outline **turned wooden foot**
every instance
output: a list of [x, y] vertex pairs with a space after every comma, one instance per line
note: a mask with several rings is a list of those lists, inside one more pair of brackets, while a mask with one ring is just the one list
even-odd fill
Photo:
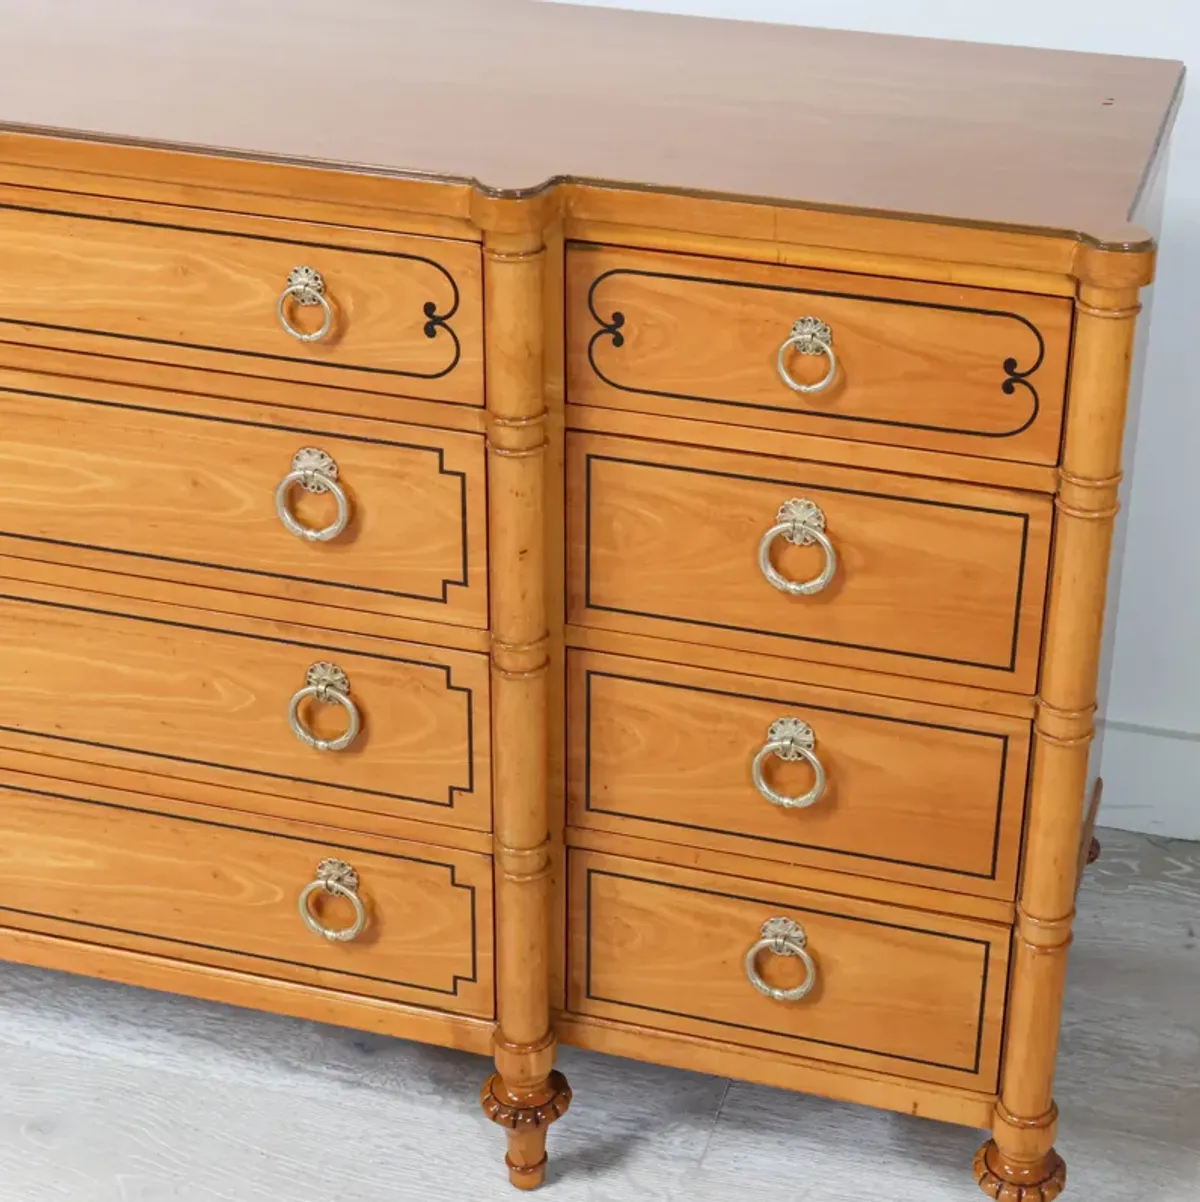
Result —
[[1066, 1167], [1062, 1158], [1052, 1149], [1034, 1164], [1020, 1164], [1007, 1159], [994, 1140], [989, 1140], [975, 1155], [974, 1168], [977, 1182], [985, 1194], [999, 1202], [1052, 1202], [1065, 1187]]
[[485, 1083], [481, 1091], [481, 1103], [485, 1113], [494, 1122], [506, 1128], [508, 1145], [506, 1158], [511, 1184], [519, 1189], [532, 1190], [543, 1184], [547, 1162], [546, 1142], [548, 1126], [566, 1112], [572, 1097], [571, 1089], [562, 1073], [553, 1071], [541, 1086], [531, 1089], [516, 1089], [506, 1086], [499, 1073], [493, 1074]]

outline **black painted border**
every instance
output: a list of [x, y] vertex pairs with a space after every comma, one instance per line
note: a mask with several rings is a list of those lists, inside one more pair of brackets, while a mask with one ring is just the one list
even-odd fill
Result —
[[[1016, 670], [1029, 535], [1029, 513], [974, 505], [902, 496], [796, 480], [786, 480], [677, 464], [667, 464], [612, 455], [585, 452], [585, 521], [584, 604], [589, 609], [713, 629], [727, 630], [769, 638], [781, 638], [930, 662], [1011, 673]], [[1010, 657], [1007, 665], [966, 660], [808, 636], [622, 608], [594, 603], [591, 594], [591, 572], [592, 466], [594, 462], [606, 462], [781, 486], [789, 489], [810, 488], [823, 492], [875, 498], [900, 503], [965, 511], [1021, 519], [1022, 538], [1014, 605], [1014, 615]]]
[[211, 353], [345, 371], [434, 381], [449, 375], [461, 362], [462, 348], [458, 334], [448, 323], [458, 312], [461, 302], [460, 289], [452, 273], [441, 263], [424, 255], [327, 243], [311, 242], [262, 234], [240, 233], [172, 223], [147, 221], [109, 215], [65, 211], [10, 204], [0, 204], [0, 212], [10, 211], [153, 229], [163, 229], [199, 235], [293, 246], [301, 248], [380, 257], [426, 264], [446, 278], [452, 290], [452, 304], [446, 313], [438, 314], [435, 301], [426, 302], [422, 310], [426, 320], [423, 330], [427, 338], [436, 338], [438, 330], [444, 329], [454, 343], [454, 353], [448, 367], [433, 373], [380, 368], [355, 364], [328, 362], [314, 363], [301, 357], [254, 351], [53, 323], [35, 322], [19, 318], [0, 318], [0, 324], [15, 324], [40, 329], [57, 329], [72, 333], [107, 337], [144, 344], [192, 349]]
[[[460, 984], [478, 982], [478, 922], [475, 885], [457, 881], [455, 864], [338, 843], [337, 847], [353, 852], [399, 861], [430, 865], [448, 869], [451, 887], [467, 890], [471, 896], [471, 975], [452, 974], [453, 988], [447, 989], [333, 968], [194, 941], [179, 939], [52, 914], [12, 907], [0, 907], [3, 911], [83, 926], [98, 930], [130, 935], [247, 958], [251, 960], [285, 965], [449, 996], [457, 996]], [[317, 841], [297, 835], [281, 834], [239, 824], [212, 823], [196, 817], [134, 807], [101, 800], [0, 782], [0, 790], [43, 797], [141, 815], [149, 814], [172, 821], [189, 822], [200, 826], [241, 831], [265, 838], [283, 839], [317, 847]]]
[[806, 409], [801, 416], [937, 433], [994, 439], [1014, 437], [1028, 430], [1038, 418], [1041, 405], [1040, 396], [1029, 378], [1041, 368], [1045, 360], [1046, 342], [1038, 327], [1023, 315], [1007, 311], [810, 288], [800, 288], [746, 281], [626, 268], [613, 268], [596, 277], [589, 289], [587, 299], [589, 312], [599, 327], [589, 340], [587, 354], [589, 363], [596, 376], [612, 388], [634, 394], [794, 414], [799, 411], [792, 407], [665, 391], [621, 384], [604, 374], [595, 360], [594, 349], [599, 339], [609, 336], [617, 349], [624, 343], [625, 313], [616, 310], [607, 322], [595, 308], [595, 292], [603, 281], [618, 274], [809, 296], [820, 296], [871, 303], [952, 312], [964, 312], [986, 317], [1014, 320], [1026, 326], [1038, 341], [1038, 354], [1033, 367], [1018, 371], [1016, 357], [1007, 358], [1002, 365], [1007, 377], [999, 384], [1002, 392], [1011, 396], [1018, 384], [1026, 388], [1032, 396], [1033, 407], [1029, 417], [1023, 424], [1009, 431], [991, 432]]
[[0, 600], [149, 624], [262, 642], [276, 646], [292, 646], [328, 655], [344, 654], [360, 658], [439, 670], [445, 675], [447, 692], [462, 692], [466, 697], [467, 757], [468, 781], [466, 785], [450, 785], [446, 802], [294, 776], [225, 764], [219, 762], [137, 749], [19, 727], [0, 726], [0, 731], [178, 763], [190, 764], [248, 776], [314, 786], [322, 790], [339, 791], [443, 808], [454, 808], [457, 796], [472, 794], [475, 788], [474, 697], [472, 688], [453, 684], [452, 669], [448, 665], [405, 657], [304, 642], [294, 639], [250, 633], [69, 603], [63, 600], [49, 601], [0, 592]]
[[[773, 698], [695, 685], [687, 685], [653, 678], [587, 668], [585, 674], [584, 746], [585, 750], [584, 797], [586, 811], [745, 840], [799, 848], [874, 862], [908, 867], [975, 880], [996, 881], [1010, 741], [1007, 734], [906, 719], [798, 701], [779, 701]], [[807, 843], [797, 839], [779, 839], [663, 818], [654, 818], [593, 805], [591, 783], [592, 753], [592, 680], [596, 677], [723, 697], [790, 706], [796, 710], [835, 713], [856, 718], [999, 740], [1001, 745], [1001, 757], [992, 844], [990, 872], [982, 873]]]
[[685, 892], [769, 906], [774, 904], [758, 898], [589, 867], [586, 871], [585, 996], [587, 1000], [725, 1027], [814, 1045], [839, 1049], [932, 1068], [978, 1076], [980, 1072], [991, 955], [991, 942], [971, 937], [859, 917], [779, 902], [780, 907], [793, 914], [810, 914], [976, 945], [983, 948], [983, 955], [974, 1065], [970, 1068], [853, 1045], [789, 1034], [781, 1031], [709, 1018], [695, 1014], [605, 997], [592, 992], [592, 882], [594, 877], [600, 876], [675, 889]]
[[444, 448], [440, 446], [316, 430], [265, 422], [129, 404], [121, 402], [0, 385], [0, 399], [5, 393], [136, 412], [148, 412], [182, 420], [207, 421], [242, 428], [264, 429], [326, 440], [330, 439], [430, 453], [437, 458], [438, 474], [459, 479], [461, 564], [459, 579], [443, 578], [439, 595], [374, 588], [326, 579], [298, 576], [113, 547], [22, 534], [0, 528], [0, 533], [11, 538], [53, 546], [70, 547], [152, 561], [225, 571], [267, 579], [283, 580], [388, 597], [448, 604], [450, 587], [469, 587], [469, 566], [467, 472], [446, 468]]

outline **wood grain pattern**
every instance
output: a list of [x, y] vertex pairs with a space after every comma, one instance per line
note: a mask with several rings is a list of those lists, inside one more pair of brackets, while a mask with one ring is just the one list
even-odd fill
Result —
[[[800, 463], [587, 435], [568, 436], [568, 621], [610, 629], [679, 638], [742, 650], [759, 651], [1025, 692], [1035, 687], [1052, 508], [1044, 498]], [[760, 537], [776, 523], [778, 507], [795, 496], [820, 504], [841, 564], [831, 586], [815, 596], [793, 597], [772, 588], [758, 568]], [[794, 547], [776, 539], [772, 563], [789, 579], [816, 577], [824, 561], [819, 547]]]
[[[0, 650], [10, 667], [0, 685], [0, 742], [26, 748], [30, 737], [48, 754], [244, 788], [250, 805], [255, 792], [320, 801], [367, 813], [393, 813], [432, 823], [490, 829], [488, 678], [483, 657], [400, 643], [379, 645], [375, 655], [351, 648], [354, 640], [278, 639], [221, 631], [186, 619], [186, 615], [134, 618], [127, 612], [84, 607], [72, 594], [53, 594], [62, 604], [11, 596], [0, 599]], [[311, 663], [332, 660], [344, 669], [363, 719], [362, 735], [346, 752], [320, 753], [301, 744], [288, 727], [288, 706]], [[319, 737], [334, 738], [346, 729], [342, 707], [310, 701], [301, 705], [300, 716]]]
[[[305, 621], [304, 606], [312, 603], [483, 626], [487, 623], [485, 482], [482, 438], [396, 425], [389, 439], [341, 437], [304, 428], [242, 423], [187, 412], [173, 415], [75, 396], [69, 383], [56, 381], [54, 396], [46, 391], [0, 390], [0, 421], [7, 432], [0, 449], [0, 508], [3, 534], [21, 540], [20, 552], [75, 565], [81, 553], [116, 552], [95, 560], [110, 570], [182, 583], [212, 584], [267, 596], [285, 595]], [[352, 517], [346, 531], [330, 542], [311, 543], [285, 530], [275, 511], [275, 487], [292, 468], [293, 454], [308, 445], [333, 456]], [[312, 494], [296, 484], [287, 495], [295, 519], [313, 530], [328, 526], [338, 516], [333, 494]]]
[[[298, 0], [289, 12], [287, 39], [280, 39], [277, 7], [268, 0], [214, 0], [186, 21], [145, 0], [125, 0], [114, 10], [84, 14], [63, 0], [34, 5], [8, 0], [1, 11], [8, 34], [0, 51], [0, 106], [8, 121], [307, 160], [335, 160], [381, 170], [481, 180], [488, 189], [530, 190], [557, 176], [693, 191], [1064, 231], [1124, 244], [1139, 239], [1129, 220], [1138, 189], [1173, 117], [1182, 65], [1149, 60], [695, 19], [554, 5], [451, 0], [424, 7], [359, 0], [337, 39], [329, 37], [329, 9], [315, 0]], [[296, 46], [320, 61], [320, 104], [305, 105], [301, 121], [286, 100], [296, 87]], [[193, 81], [220, 79], [221, 88], [197, 89]]]
[[[997, 1078], [1009, 942], [1008, 929], [949, 917], [936, 918], [878, 904], [588, 853], [571, 852], [570, 1009], [581, 1014], [637, 1022], [723, 1042], [792, 1053], [928, 1081], [992, 1090]], [[803, 1001], [782, 1004], [757, 993], [747, 981], [742, 961], [767, 918], [791, 917], [803, 926], [817, 971], [817, 986]], [[803, 979], [803, 969], [794, 957], [760, 956], [759, 971], [771, 986], [791, 989]]]
[[[0, 301], [0, 330], [36, 345], [42, 328], [83, 339], [79, 349], [94, 349], [86, 340], [101, 335], [102, 354], [391, 393], [408, 394], [473, 405], [482, 404], [482, 303], [478, 246], [470, 243], [382, 234], [357, 236], [334, 228], [261, 219], [252, 234], [234, 235], [204, 227], [202, 216], [180, 226], [179, 210], [165, 209], [149, 220], [146, 206], [131, 214], [110, 200], [88, 215], [0, 205], [0, 248], [8, 287]], [[333, 333], [321, 342], [300, 343], [281, 329], [275, 307], [291, 270], [301, 264], [321, 272], [335, 313]], [[288, 320], [309, 333], [321, 325], [321, 308], [291, 305]]]
[[[134, 951], [150, 951], [190, 961], [487, 1017], [492, 1013], [490, 859], [463, 852], [399, 843], [391, 856], [345, 844], [319, 843], [215, 825], [5, 786], [0, 814], [0, 911], [8, 925]], [[347, 860], [359, 873], [359, 890], [368, 914], [366, 930], [353, 942], [333, 943], [306, 929], [297, 911], [297, 899], [326, 856]], [[323, 895], [309, 903], [319, 921], [332, 928], [349, 927], [355, 916], [348, 900]]]
[[[567, 251], [569, 394], [572, 402], [729, 423], [1043, 463], [1057, 462], [1072, 310], [1068, 300], [810, 270], [574, 244]], [[811, 315], [828, 324], [839, 367], [832, 387], [816, 396], [797, 395], [782, 382], [777, 369], [777, 354], [798, 318]], [[784, 364], [797, 383], [814, 384], [829, 372], [828, 358], [791, 353]]]
[[[573, 651], [569, 658], [569, 819], [572, 824], [795, 864], [815, 866], [1012, 900], [1014, 895], [1030, 741], [1030, 724], [786, 682], [776, 682]], [[754, 786], [750, 769], [773, 721], [797, 716], [811, 725], [828, 782], [820, 800], [805, 810], [783, 810], [763, 799]], [[769, 786], [787, 797], [807, 793], [814, 780], [811, 766], [772, 757], [765, 771]]]

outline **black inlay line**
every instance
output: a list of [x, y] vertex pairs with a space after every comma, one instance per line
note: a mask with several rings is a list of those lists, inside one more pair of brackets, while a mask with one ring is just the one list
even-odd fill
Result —
[[1009, 438], [1022, 433], [1032, 426], [1040, 412], [1040, 397], [1029, 378], [1040, 369], [1045, 359], [1046, 343], [1038, 327], [1021, 314], [1008, 311], [810, 288], [801, 288], [699, 276], [615, 267], [596, 277], [589, 289], [587, 303], [590, 314], [599, 327], [588, 342], [588, 360], [595, 374], [612, 388], [635, 394], [796, 414], [795, 407], [666, 391], [621, 384], [606, 375], [595, 362], [594, 348], [601, 338], [610, 337], [614, 348], [620, 349], [626, 340], [622, 330], [627, 327], [627, 314], [616, 310], [606, 322], [595, 306], [595, 293], [601, 283], [611, 277], [623, 275], [808, 296], [816, 296], [947, 312], [958, 312], [1015, 321], [1027, 327], [1037, 339], [1038, 353], [1034, 363], [1029, 369], [1019, 370], [1015, 356], [1004, 359], [1002, 368], [1006, 375], [999, 388], [1006, 395], [1013, 395], [1018, 384], [1026, 388], [1032, 397], [1032, 411], [1025, 422], [1012, 430], [993, 432], [836, 413], [814, 409], [802, 410], [802, 416], [984, 438]]
[[759, 1027], [595, 994], [592, 989], [591, 924], [593, 878], [599, 876], [662, 887], [688, 893], [746, 902], [763, 906], [779, 906], [792, 913], [813, 915], [858, 923], [875, 928], [896, 930], [970, 944], [985, 949], [977, 1027], [977, 1049], [986, 1015], [986, 971], [989, 942], [980, 939], [931, 930], [783, 903], [765, 902], [761, 899], [588, 867], [586, 909], [588, 948], [585, 964], [585, 990], [587, 1000], [651, 1012], [713, 1025], [854, 1052], [961, 1073], [979, 1074], [979, 1054], [977, 1050], [973, 1068], [901, 1054], [886, 1050], [792, 1034], [775, 1029]]
[[442, 578], [439, 595], [377, 588], [340, 581], [308, 577], [174, 556], [27, 534], [6, 530], [0, 532], [11, 538], [49, 545], [125, 555], [135, 558], [309, 584], [367, 594], [448, 604], [450, 587], [469, 587], [468, 546], [467, 472], [446, 467], [444, 447], [346, 434], [337, 434], [297, 427], [157, 408], [49, 392], [2, 386], [0, 392], [134, 412], [148, 412], [183, 420], [210, 421], [240, 428], [264, 429], [326, 440], [343, 441], [429, 453], [436, 457], [438, 474], [459, 480], [461, 566], [459, 579]]
[[[586, 811], [747, 840], [808, 849], [852, 858], [921, 869], [978, 880], [995, 880], [1004, 796], [1004, 769], [1009, 747], [1009, 738], [1006, 734], [912, 720], [790, 700], [786, 700], [592, 669], [585, 671], [585, 761], [584, 782]], [[798, 838], [785, 839], [686, 822], [680, 819], [658, 818], [593, 804], [591, 781], [592, 735], [592, 684], [594, 678], [614, 680], [689, 693], [793, 707], [798, 710], [838, 714], [854, 718], [997, 740], [1001, 746], [999, 785], [991, 837], [991, 867], [989, 872], [976, 872], [926, 862], [901, 859], [820, 844], [807, 843]]]
[[[1029, 515], [1023, 512], [845, 488], [797, 480], [782, 480], [677, 464], [666, 464], [587, 452], [585, 457], [585, 530], [584, 602], [587, 608], [608, 612], [755, 635], [880, 653], [904, 658], [1012, 673], [1017, 663], [1020, 633], [1022, 588], [1029, 534]], [[826, 493], [866, 497], [894, 502], [1018, 519], [1022, 525], [1018, 586], [1015, 595], [1013, 635], [1007, 664], [970, 660], [891, 648], [873, 644], [863, 644], [732, 624], [602, 604], [593, 600], [591, 590], [591, 523], [593, 488], [592, 466], [594, 462], [608, 462], [630, 466], [776, 485], [792, 489], [809, 488]]]
[[366, 653], [328, 645], [304, 643], [297, 640], [229, 630], [136, 614], [127, 614], [60, 601], [51, 601], [0, 593], [0, 600], [81, 613], [263, 642], [272, 645], [298, 647], [306, 650], [439, 670], [445, 675], [447, 691], [460, 692], [466, 695], [467, 756], [468, 784], [448, 786], [448, 801], [442, 802], [425, 798], [277, 773], [259, 769], [233, 766], [213, 761], [71, 737], [18, 727], [0, 725], [3, 731], [73, 744], [143, 756], [317, 787], [444, 808], [454, 808], [456, 795], [473, 793], [475, 785], [475, 762], [472, 713], [474, 697], [471, 688], [453, 684], [451, 666], [374, 652]]
[[39, 329], [57, 329], [72, 333], [101, 336], [147, 344], [186, 348], [227, 355], [382, 375], [431, 380], [443, 378], [456, 368], [461, 359], [462, 349], [458, 333], [447, 323], [457, 314], [461, 301], [460, 291], [454, 276], [443, 264], [427, 256], [411, 253], [304, 241], [254, 233], [234, 233], [200, 227], [85, 213], [77, 213], [10, 204], [0, 204], [0, 211], [12, 211], [153, 229], [164, 229], [198, 235], [259, 242], [422, 263], [444, 276], [452, 289], [452, 304], [445, 314], [438, 314], [436, 302], [425, 302], [422, 311], [426, 319], [422, 329], [427, 338], [435, 338], [443, 328], [453, 341], [454, 353], [448, 366], [437, 372], [425, 372], [332, 362], [315, 363], [299, 357], [105, 330], [12, 318], [0, 318], [0, 323], [21, 325]]
[[476, 886], [457, 881], [455, 864], [342, 844], [320, 844], [308, 838], [266, 831], [253, 827], [211, 822], [191, 816], [137, 808], [117, 803], [0, 782], [0, 789], [13, 793], [33, 795], [139, 815], [159, 817], [174, 822], [186, 822], [203, 827], [238, 831], [264, 838], [288, 840], [316, 848], [323, 846], [334, 847], [350, 852], [394, 860], [448, 869], [451, 887], [469, 891], [472, 920], [472, 975], [452, 974], [453, 987], [449, 989], [360, 973], [340, 968], [328, 968], [310, 963], [164, 935], [11, 906], [0, 906], [2, 910], [33, 917], [66, 922], [99, 930], [159, 940], [184, 946], [345, 976], [451, 996], [457, 995], [461, 983], [477, 983], [477, 968], [475, 934], [476, 910]]

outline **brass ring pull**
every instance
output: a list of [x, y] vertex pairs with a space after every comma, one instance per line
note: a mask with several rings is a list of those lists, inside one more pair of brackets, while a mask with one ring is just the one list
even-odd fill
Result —
[[[781, 917], [768, 920], [761, 929], [761, 938], [746, 951], [745, 972], [752, 986], [763, 995], [777, 1002], [792, 1002], [801, 1000], [811, 992], [817, 981], [817, 971], [814, 961], [806, 949], [807, 937], [800, 924], [790, 919]], [[788, 990], [771, 987], [763, 979], [757, 969], [757, 957], [767, 950], [777, 955], [798, 957], [805, 966], [806, 974], [800, 985]]]
[[[755, 756], [752, 766], [753, 783], [762, 797], [772, 804], [784, 809], [801, 809], [814, 805], [823, 795], [827, 781], [825, 769], [814, 751], [815, 737], [812, 727], [798, 718], [789, 717], [778, 720], [770, 725], [766, 743]], [[816, 778], [811, 789], [801, 796], [791, 797], [776, 793], [765, 780], [764, 771], [765, 762], [771, 755], [790, 762], [805, 760], [813, 770]]]
[[[321, 662], [311, 665], [306, 674], [306, 686], [297, 691], [290, 700], [288, 717], [292, 731], [299, 740], [317, 751], [343, 751], [352, 744], [361, 731], [361, 717], [357, 707], [349, 696], [350, 686], [347, 675], [333, 663]], [[319, 702], [340, 704], [348, 714], [347, 730], [340, 736], [331, 740], [320, 739], [311, 732], [300, 719], [299, 706], [308, 697], [315, 697]]]
[[[813, 595], [827, 588], [835, 576], [838, 565], [837, 553], [825, 530], [826, 520], [823, 511], [814, 502], [801, 498], [793, 498], [780, 507], [775, 525], [766, 531], [759, 544], [758, 559], [760, 569], [767, 582], [777, 589], [794, 596]], [[825, 567], [818, 576], [808, 581], [798, 582], [787, 579], [775, 568], [770, 559], [771, 545], [778, 536], [795, 545], [802, 546], [817, 543], [825, 554]]]
[[[367, 914], [365, 906], [357, 892], [359, 881], [358, 874], [350, 864], [334, 858], [328, 858], [321, 861], [317, 867], [316, 878], [303, 889], [298, 899], [299, 912], [308, 929], [332, 942], [348, 942], [357, 938], [365, 929], [367, 922]], [[315, 917], [310, 907], [310, 902], [313, 895], [321, 891], [347, 900], [353, 905], [355, 917], [351, 926], [339, 929], [327, 928]]]
[[[334, 309], [325, 294], [325, 284], [320, 272], [306, 266], [298, 266], [289, 273], [286, 286], [279, 296], [277, 304], [277, 317], [284, 331], [296, 340], [307, 343], [317, 342], [326, 338], [332, 330], [334, 322]], [[320, 306], [323, 311], [323, 321], [319, 330], [309, 333], [303, 332], [290, 323], [287, 313], [289, 301], [303, 307]]]
[[[782, 381], [795, 392], [809, 395], [824, 392], [832, 386], [838, 374], [839, 364], [832, 347], [833, 334], [829, 326], [815, 317], [807, 316], [795, 322], [788, 337], [780, 347], [777, 357], [777, 371]], [[786, 362], [788, 354], [793, 348], [805, 356], [823, 355], [827, 358], [829, 366], [826, 375], [815, 384], [807, 385], [797, 382], [788, 372]]]
[[[343, 488], [338, 484], [338, 465], [328, 454], [316, 448], [307, 447], [298, 451], [292, 460], [292, 470], [280, 481], [275, 494], [276, 511], [284, 527], [293, 535], [310, 542], [330, 541], [338, 537], [347, 527], [350, 517], [349, 501]], [[337, 506], [337, 516], [331, 524], [323, 528], [315, 529], [304, 525], [297, 520], [290, 510], [289, 495], [293, 485], [298, 485], [307, 491], [318, 494], [328, 492], [333, 496]]]

